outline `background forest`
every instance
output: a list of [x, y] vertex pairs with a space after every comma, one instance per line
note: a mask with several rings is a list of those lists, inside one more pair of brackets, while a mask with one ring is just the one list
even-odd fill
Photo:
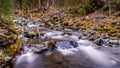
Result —
[[120, 8], [118, 7], [120, 3], [120, 1], [118, 0], [3, 0], [5, 1], [1, 0], [0, 3], [1, 12], [7, 13], [8, 12], [12, 12], [8, 10], [10, 10], [10, 9], [17, 12], [18, 10], [23, 11], [30, 11], [34, 9], [46, 8], [53, 7], [58, 8], [62, 8], [70, 10], [71, 8], [71, 12], [73, 9], [73, 11], [77, 11], [79, 13], [87, 14], [95, 11], [96, 10], [100, 9], [98, 8], [103, 8], [100, 10], [105, 11], [109, 11], [107, 10], [111, 11], [111, 14], [117, 12], [119, 12]]

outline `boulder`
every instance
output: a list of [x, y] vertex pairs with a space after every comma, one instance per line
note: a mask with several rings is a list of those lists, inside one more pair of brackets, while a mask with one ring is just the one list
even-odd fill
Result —
[[49, 57], [49, 58], [53, 63], [60, 64], [64, 61], [63, 58], [63, 56], [58, 53], [52, 53]]
[[56, 41], [54, 40], [50, 40], [52, 41], [45, 42], [41, 45], [36, 45], [35, 47], [35, 44], [32, 48], [33, 52], [36, 53], [42, 53], [47, 51], [50, 52], [55, 48]]

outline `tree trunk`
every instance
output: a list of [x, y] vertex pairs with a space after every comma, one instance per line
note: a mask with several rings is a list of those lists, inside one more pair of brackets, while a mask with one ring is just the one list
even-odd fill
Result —
[[56, 6], [55, 5], [55, 0], [52, 0], [52, 7]]
[[50, 4], [50, 0], [48, 0], [47, 3], [46, 8], [49, 8]]
[[109, 16], [111, 16], [111, 7], [110, 0], [108, 0], [109, 10]]
[[22, 10], [22, 0], [18, 0], [19, 8], [19, 10]]
[[39, 5], [38, 3], [39, 10], [41, 6], [41, 0], [39, 0]]
[[16, 9], [14, 7], [14, 0], [10, 0], [11, 2], [12, 9]]

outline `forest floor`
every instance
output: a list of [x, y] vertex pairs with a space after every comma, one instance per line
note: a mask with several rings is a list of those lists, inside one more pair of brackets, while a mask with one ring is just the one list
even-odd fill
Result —
[[[100, 35], [108, 35], [112, 37], [118, 38], [118, 37], [120, 34], [120, 17], [118, 16], [109, 16], [105, 14], [107, 13], [102, 13], [98, 11], [92, 13], [87, 15], [81, 15], [73, 13], [70, 12], [66, 10], [62, 10], [54, 8], [49, 8], [51, 9], [43, 9], [37, 10], [33, 10], [24, 14], [20, 15], [21, 16], [25, 17], [31, 20], [43, 22], [47, 25], [52, 25], [50, 24], [54, 25], [52, 27], [54, 26], [58, 26], [59, 25], [68, 27], [73, 29], [80, 30], [92, 31], [96, 31], [99, 32]], [[59, 30], [59, 28], [55, 28], [53, 29]], [[51, 26], [49, 26], [50, 27], [51, 29]]]

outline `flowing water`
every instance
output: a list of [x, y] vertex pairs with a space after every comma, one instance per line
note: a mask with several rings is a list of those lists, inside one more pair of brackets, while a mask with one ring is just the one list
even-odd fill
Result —
[[[111, 51], [113, 51], [112, 48], [100, 47], [99, 47], [92, 42], [85, 40], [79, 39], [79, 36], [75, 34], [70, 35], [68, 34], [64, 34], [63, 35], [64, 31], [57, 31], [49, 30], [51, 31], [46, 31], [46, 32], [42, 38], [44, 38], [44, 40], [38, 39], [30, 39], [26, 42], [24, 42], [25, 46], [23, 46], [24, 51], [21, 52], [21, 55], [19, 55], [16, 57], [16, 61], [14, 65], [14, 68], [120, 68], [120, 58], [116, 57]], [[38, 51], [47, 47], [46, 44], [44, 44], [46, 41], [53, 40], [53, 39], [57, 41], [53, 50], [51, 51], [47, 51], [40, 53], [36, 53], [33, 51]], [[31, 27], [30, 25], [27, 26]], [[119, 52], [120, 52], [120, 51], [116, 51]], [[80, 34], [79, 32], [78, 34]], [[72, 40], [72, 44], [71, 42]]]
[[[66, 41], [61, 41], [57, 42], [55, 46], [57, 46], [55, 47], [53, 52], [46, 52], [42, 54], [41, 52], [41, 54], [37, 54], [33, 53], [32, 48], [30, 48], [26, 46], [24, 47], [24, 51], [22, 55], [18, 56], [15, 64], [15, 68], [67, 68], [65, 67], [72, 68], [120, 68], [116, 66], [118, 63], [110, 58], [109, 57], [110, 55], [97, 49], [93, 46], [91, 45], [95, 45], [93, 43], [87, 40], [78, 40], [79, 39], [75, 36], [73, 39], [71, 36], [64, 36], [58, 35], [57, 37], [57, 33], [54, 37], [54, 33], [50, 33], [48, 34], [51, 38], [56, 39], [72, 39], [77, 40], [76, 43], [77, 41], [78, 46], [76, 47], [73, 46], [70, 42], [65, 40]], [[50, 56], [53, 55], [55, 56]], [[63, 57], [60, 57], [61, 56]]]

